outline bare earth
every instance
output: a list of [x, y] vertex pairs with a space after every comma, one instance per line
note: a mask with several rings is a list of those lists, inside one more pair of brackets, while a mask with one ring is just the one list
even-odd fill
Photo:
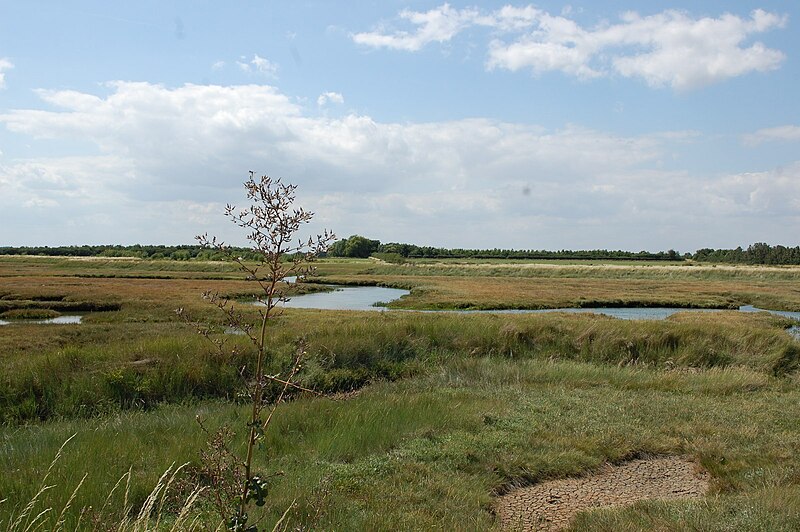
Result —
[[596, 475], [556, 480], [514, 490], [498, 499], [496, 509], [502, 527], [507, 530], [524, 531], [551, 531], [565, 529], [577, 513], [585, 510], [629, 505], [642, 500], [667, 500], [702, 497], [709, 487], [709, 475], [694, 462], [684, 457], [660, 457], [656, 458], [634, 460], [617, 466], [606, 464]]

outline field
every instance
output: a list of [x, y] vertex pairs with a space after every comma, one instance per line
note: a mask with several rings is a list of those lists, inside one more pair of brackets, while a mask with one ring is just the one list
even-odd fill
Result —
[[[765, 313], [738, 313], [738, 305], [800, 311], [800, 268], [614, 262], [422, 261], [393, 265], [373, 260], [322, 260], [313, 282], [301, 285], [301, 291], [324, 290], [322, 283], [381, 285], [410, 289], [411, 295], [389, 305], [389, 309], [525, 309], [602, 306], [668, 306], [729, 309], [713, 313], [680, 312], [661, 322], [626, 321], [586, 314], [484, 314], [286, 310], [269, 329], [276, 367], [291, 358], [298, 337], [305, 337], [309, 351], [300, 382], [323, 396], [297, 395], [281, 405], [255, 462], [264, 471], [283, 473], [273, 478], [266, 504], [254, 514], [269, 531], [287, 510], [289, 528], [331, 530], [499, 530], [494, 508], [496, 496], [516, 487], [587, 473], [637, 457], [670, 455], [691, 457], [710, 474], [711, 491], [704, 499], [638, 503], [629, 507], [582, 513], [572, 527], [581, 530], [800, 530], [800, 343], [785, 332], [793, 321]], [[222, 316], [199, 296], [209, 288], [241, 301], [256, 291], [230, 264], [213, 262], [0, 257], [0, 319], [39, 313], [82, 314], [81, 325], [17, 323], [0, 328], [0, 529], [25, 530], [25, 519], [14, 525], [41, 486], [56, 452], [71, 437], [45, 481], [49, 488], [28, 514], [41, 513], [47, 530], [62, 520], [66, 529], [114, 524], [137, 513], [165, 470], [188, 462], [165, 500], [159, 526], [168, 527], [187, 496], [207, 438], [196, 419], [212, 430], [227, 423], [243, 433], [247, 408], [238, 396], [250, 364], [245, 337], [223, 334]], [[175, 315], [182, 307], [199, 321], [215, 323], [230, 349], [220, 351]], [[206, 529], [219, 524], [202, 502], [191, 509]], [[241, 303], [240, 308], [255, 322], [258, 309]]]

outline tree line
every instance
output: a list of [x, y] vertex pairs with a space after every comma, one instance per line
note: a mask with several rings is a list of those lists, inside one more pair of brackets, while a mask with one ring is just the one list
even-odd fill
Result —
[[636, 252], [617, 250], [581, 250], [577, 251], [567, 250], [553, 251], [541, 250], [485, 249], [446, 248], [400, 243], [382, 243], [378, 240], [372, 240], [359, 235], [353, 235], [348, 238], [337, 241], [328, 248], [328, 256], [339, 257], [357, 257], [364, 258], [378, 254], [384, 256], [407, 258], [464, 258], [487, 259], [575, 259], [588, 260], [597, 259], [638, 260], [654, 260], [677, 261], [685, 259], [675, 250], [655, 252], [640, 251]]
[[696, 251], [692, 258], [696, 261], [701, 262], [751, 264], [796, 265], [800, 265], [800, 246], [790, 247], [779, 245], [774, 246], [764, 243], [756, 243], [743, 250], [740, 246], [734, 249], [720, 249], [704, 248]]
[[[92, 245], [70, 246], [57, 246], [53, 247], [45, 246], [0, 247], [0, 255], [24, 255], [47, 256], [82, 257], [126, 257], [146, 259], [196, 260], [223, 260], [227, 258], [225, 254], [217, 250], [205, 248], [199, 245], [177, 245], [173, 246], [159, 245], [141, 245], [137, 244], [128, 246], [118, 245]], [[259, 257], [248, 248], [230, 247], [231, 251], [244, 258], [254, 260]]]
[[[674, 250], [651, 252], [644, 251], [634, 252], [618, 250], [561, 250], [557, 251], [537, 250], [444, 248], [403, 243], [385, 243], [357, 235], [334, 242], [328, 249], [327, 256], [363, 258], [375, 256], [391, 262], [401, 262], [406, 259], [421, 258], [441, 259], [446, 258], [562, 260], [627, 260], [678, 261], [690, 259], [700, 262], [746, 264], [775, 264], [800, 265], [800, 246], [790, 247], [779, 245], [774, 246], [764, 243], [755, 243], [746, 248], [724, 249], [702, 248], [693, 253], [681, 254]], [[225, 254], [213, 249], [204, 248], [198, 245], [137, 245], [126, 246], [118, 245], [44, 246], [0, 247], [0, 255], [76, 256], [81, 257], [128, 257], [145, 259], [198, 260], [225, 260]], [[259, 258], [248, 248], [231, 247], [231, 251], [241, 257], [253, 260]]]

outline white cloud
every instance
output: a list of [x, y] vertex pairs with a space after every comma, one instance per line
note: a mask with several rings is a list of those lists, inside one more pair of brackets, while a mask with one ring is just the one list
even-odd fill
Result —
[[558, 71], [584, 80], [613, 74], [641, 79], [653, 87], [669, 86], [677, 90], [697, 88], [756, 71], [761, 72], [777, 69], [786, 55], [759, 42], [749, 44], [745, 42], [753, 35], [785, 26], [788, 18], [757, 9], [747, 18], [725, 13], [718, 17], [694, 18], [682, 11], [670, 10], [644, 17], [634, 12], [624, 13], [617, 24], [602, 23], [593, 28], [584, 28], [570, 18], [571, 10], [566, 8], [559, 17], [530, 6], [523, 7], [507, 6], [485, 14], [475, 9], [457, 10], [445, 4], [426, 12], [402, 11], [398, 16], [416, 27], [415, 31], [378, 29], [374, 31], [350, 35], [357, 44], [416, 52], [432, 42], [447, 42], [466, 29], [475, 26], [490, 27], [495, 35], [488, 44], [487, 69], [501, 68], [513, 71], [528, 69], [535, 73]]
[[759, 41], [743, 48], [742, 44], [750, 35], [785, 26], [786, 18], [760, 10], [752, 11], [750, 20], [727, 14], [714, 18], [692, 19], [683, 12], [671, 11], [648, 17], [641, 17], [633, 12], [625, 15], [623, 23], [595, 33], [600, 41], [608, 44], [604, 48], [617, 45], [638, 46], [649, 48], [646, 52], [615, 56], [612, 60], [614, 70], [625, 77], [640, 77], [650, 85], [656, 87], [668, 85], [676, 89], [689, 89], [714, 83], [754, 71], [762, 72], [777, 69], [786, 56], [782, 52], [768, 48]]
[[277, 73], [278, 65], [256, 54], [254, 54], [252, 59], [248, 61], [246, 57], [242, 56], [236, 63], [242, 71], [250, 73], [259, 73], [273, 78]]
[[710, 199], [709, 203], [720, 216], [740, 215], [768, 216], [772, 217], [781, 216], [800, 218], [800, 162], [795, 162], [787, 167], [769, 171], [734, 174], [724, 176], [704, 187], [703, 194]]
[[800, 127], [793, 125], [786, 125], [777, 127], [761, 129], [751, 134], [743, 136], [743, 142], [749, 146], [756, 146], [765, 142], [780, 141], [792, 142], [795, 141], [800, 141]]
[[344, 100], [343, 96], [339, 93], [335, 92], [325, 92], [320, 95], [317, 99], [317, 104], [320, 108], [325, 105], [329, 102], [339, 104], [343, 104]]
[[14, 65], [11, 61], [6, 58], [0, 58], [0, 89], [6, 88], [5, 75], [5, 71], [12, 69]]
[[478, 15], [477, 9], [467, 9], [461, 10], [452, 8], [447, 2], [441, 6], [425, 12], [419, 12], [404, 10], [399, 13], [400, 18], [406, 20], [417, 27], [416, 32], [397, 31], [388, 34], [383, 26], [376, 31], [357, 33], [350, 35], [354, 42], [372, 47], [394, 49], [410, 51], [418, 51], [426, 45], [433, 42], [446, 42], [473, 23]]
[[213, 71], [219, 70], [225, 67], [226, 66], [226, 62], [222, 60], [221, 60], [214, 62], [211, 67]]
[[[172, 88], [147, 83], [113, 82], [107, 97], [73, 91], [39, 91], [41, 99], [58, 110], [18, 109], [0, 115], [0, 120], [12, 134], [71, 142], [77, 139], [94, 144], [100, 155], [4, 160], [0, 166], [0, 224], [10, 235], [8, 243], [142, 242], [190, 242], [196, 233], [208, 230], [223, 237], [239, 233], [225, 224], [220, 205], [242, 201], [241, 183], [250, 169], [282, 177], [299, 185], [301, 204], [317, 211], [319, 223], [343, 235], [362, 233], [380, 239], [455, 246], [572, 247], [611, 247], [653, 249], [675, 247], [675, 235], [695, 234], [697, 248], [717, 241], [708, 235], [727, 235], [740, 222], [742, 239], [764, 239], [756, 230], [772, 231], [770, 240], [789, 235], [800, 217], [800, 164], [770, 172], [711, 177], [659, 169], [662, 162], [687, 143], [704, 142], [693, 132], [664, 132], [638, 136], [620, 136], [572, 125], [557, 130], [481, 118], [427, 123], [379, 122], [368, 116], [352, 114], [333, 119], [303, 108], [273, 87], [261, 85], [222, 86], [188, 85]], [[37, 208], [36, 229], [20, 224]], [[44, 207], [57, 205], [52, 218], [46, 218]]]
[[[345, 191], [355, 197], [374, 195], [374, 205], [396, 204], [394, 223], [406, 225], [396, 218], [434, 203], [443, 207], [439, 211], [467, 212], [454, 206], [463, 205], [478, 220], [478, 213], [492, 212], [502, 199], [495, 190], [506, 190], [509, 183], [599, 179], [658, 157], [660, 140], [648, 138], [623, 138], [573, 126], [559, 131], [482, 119], [416, 124], [381, 123], [360, 114], [336, 119], [306, 116], [302, 109], [272, 87], [251, 85], [229, 87], [188, 85], [172, 89], [147, 83], [114, 82], [107, 97], [72, 91], [39, 91], [40, 98], [60, 111], [14, 110], [0, 116], [9, 131], [36, 138], [92, 141], [103, 155], [66, 158], [17, 160], [0, 169], [0, 179], [15, 183], [15, 195], [6, 197], [9, 214], [33, 198], [48, 199], [90, 212], [123, 212], [120, 204], [188, 201], [198, 204], [237, 199], [243, 172], [249, 169], [262, 170], [297, 181], [311, 197]], [[380, 227], [381, 210], [361, 214], [375, 227]], [[114, 223], [131, 225], [121, 213]], [[345, 217], [347, 224], [360, 217]]]

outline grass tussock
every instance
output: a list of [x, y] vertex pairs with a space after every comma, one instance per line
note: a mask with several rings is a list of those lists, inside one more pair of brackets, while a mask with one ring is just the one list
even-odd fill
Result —
[[[711, 472], [713, 495], [701, 503], [646, 504], [608, 513], [609, 529], [636, 529], [649, 519], [664, 529], [679, 527], [688, 514], [704, 529], [741, 522], [762, 530], [791, 530], [800, 505], [790, 496], [771, 501], [776, 492], [795, 493], [800, 482], [798, 457], [787, 450], [800, 444], [800, 431], [793, 414], [799, 391], [781, 380], [744, 368], [684, 371], [642, 367], [621, 367], [573, 361], [546, 361], [479, 357], [446, 360], [418, 378], [373, 384], [351, 399], [307, 398], [280, 405], [276, 423], [256, 457], [259, 470], [285, 472], [274, 479], [267, 505], [256, 515], [268, 529], [297, 500], [287, 519], [293, 526], [359, 530], [492, 529], [497, 525], [490, 511], [492, 494], [508, 486], [585, 473], [607, 461], [619, 461], [641, 454], [686, 454], [694, 456]], [[62, 421], [22, 430], [2, 430], [4, 454], [0, 454], [0, 492], [14, 494], [11, 504], [29, 500], [54, 451], [71, 431], [79, 432], [62, 457], [49, 483], [59, 485], [48, 496], [54, 508], [62, 508], [87, 468], [84, 452], [93, 456], [88, 476], [67, 514], [68, 524], [79, 518], [78, 508], [102, 499], [131, 466], [130, 503], [135, 515], [175, 455], [196, 459], [204, 436], [194, 420], [198, 414], [209, 428], [246, 419], [246, 409], [226, 402], [208, 402], [196, 405], [163, 407], [151, 412], [131, 412], [99, 419]], [[728, 515], [733, 506], [763, 509], [746, 518]], [[242, 434], [232, 445], [242, 445]]]
[[[800, 344], [783, 331], [784, 319], [755, 315], [699, 315], [656, 322], [634, 322], [592, 315], [445, 315], [410, 313], [368, 313], [349, 315], [312, 311], [297, 311], [285, 314], [270, 331], [275, 369], [290, 360], [297, 340], [296, 322], [302, 319], [309, 353], [299, 382], [322, 393], [349, 391], [378, 380], [395, 380], [421, 374], [434, 362], [455, 358], [488, 356], [512, 359], [571, 360], [612, 365], [659, 367], [670, 370], [744, 368], [773, 377], [794, 373], [800, 365]], [[166, 324], [162, 327], [133, 328], [147, 333], [107, 340], [108, 326], [87, 324], [77, 333], [66, 328], [66, 345], [29, 353], [24, 357], [5, 355], [5, 376], [0, 382], [0, 419], [7, 424], [63, 417], [89, 417], [122, 409], [149, 409], [161, 403], [220, 398], [235, 400], [252, 371], [249, 341], [241, 336], [218, 334], [227, 344], [220, 352], [186, 326]], [[22, 342], [34, 330], [14, 330]]]
[[51, 309], [14, 309], [16, 310], [11, 310], [0, 313], [0, 318], [17, 320], [24, 319], [29, 319], [38, 320], [55, 318], [61, 315], [59, 312]]

